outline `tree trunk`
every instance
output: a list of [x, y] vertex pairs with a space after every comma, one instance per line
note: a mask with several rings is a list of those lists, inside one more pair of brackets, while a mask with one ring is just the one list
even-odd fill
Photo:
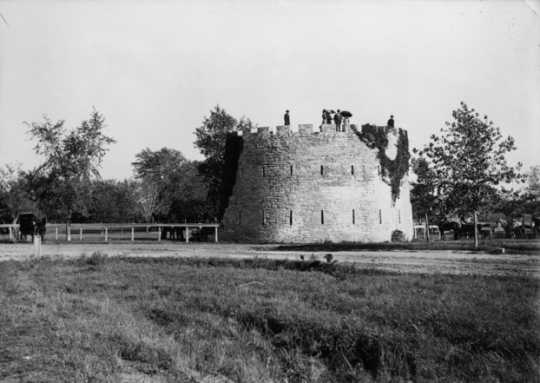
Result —
[[426, 233], [425, 237], [427, 242], [431, 241], [430, 240], [429, 225], [428, 215], [426, 212], [425, 216], [426, 224]]
[[473, 213], [474, 219], [474, 247], [475, 249], [478, 248], [479, 244], [479, 240], [477, 222], [477, 211], [474, 211], [474, 215]]

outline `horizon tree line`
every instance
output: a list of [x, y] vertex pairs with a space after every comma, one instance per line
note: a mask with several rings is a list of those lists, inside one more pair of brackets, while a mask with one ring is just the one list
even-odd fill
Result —
[[[52, 221], [95, 222], [219, 221], [227, 204], [223, 196], [231, 186], [225, 171], [227, 134], [235, 130], [253, 127], [253, 123], [245, 117], [236, 119], [219, 106], [215, 106], [195, 130], [195, 144], [206, 158], [201, 161], [188, 160], [179, 150], [165, 147], [155, 151], [145, 148], [136, 154], [133, 163], [134, 178], [122, 180], [102, 180], [100, 173], [102, 160], [115, 140], [104, 133], [105, 117], [94, 108], [90, 117], [71, 129], [66, 128], [64, 120], [53, 121], [45, 116], [42, 122], [26, 123], [35, 151], [43, 160], [37, 167], [27, 170], [11, 165], [0, 166], [0, 219], [5, 222], [13, 219], [17, 213], [27, 210], [38, 212]], [[481, 215], [483, 219], [491, 212], [499, 212], [507, 216], [522, 212], [524, 208], [540, 215], [538, 197], [540, 170], [534, 171], [529, 179], [529, 187], [521, 190], [510, 186], [526, 182], [519, 163], [513, 166], [508, 163], [505, 155], [517, 149], [511, 136], [504, 137], [492, 121], [461, 102], [459, 107], [452, 112], [452, 119], [420, 149], [414, 148], [410, 166], [417, 177], [411, 184], [411, 200], [416, 218], [425, 218], [439, 224], [452, 215], [462, 220]]]

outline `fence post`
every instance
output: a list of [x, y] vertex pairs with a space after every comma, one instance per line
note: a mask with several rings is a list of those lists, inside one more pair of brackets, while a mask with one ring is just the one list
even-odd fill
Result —
[[104, 229], [104, 236], [105, 238], [104, 237], [105, 242], [108, 242], [108, 227], [105, 226]]
[[58, 227], [55, 227], [55, 241], [58, 241]]
[[188, 243], [189, 243], [189, 228], [187, 225], [185, 228], [185, 242]]
[[71, 228], [70, 224], [67, 224], [66, 226], [66, 230], [67, 242], [71, 242]]
[[11, 226], [10, 225], [8, 229], [9, 231], [9, 241], [13, 241], [14, 236], [13, 233], [13, 227]]
[[161, 226], [158, 226], [158, 241], [161, 241]]
[[215, 243], [218, 243], [218, 226], [215, 226], [214, 229], [215, 229], [214, 234]]
[[131, 241], [134, 241], [134, 236], [135, 238], [134, 233], [134, 227], [131, 227]]
[[81, 242], [83, 239], [83, 229], [81, 225], [79, 232], [79, 238]]
[[41, 236], [39, 235], [34, 235], [34, 241], [33, 239], [34, 245], [34, 257], [40, 257], [41, 255]]

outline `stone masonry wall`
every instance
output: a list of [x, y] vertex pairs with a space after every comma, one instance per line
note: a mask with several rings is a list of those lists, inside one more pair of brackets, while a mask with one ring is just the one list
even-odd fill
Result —
[[322, 132], [311, 132], [311, 125], [299, 125], [299, 132], [291, 132], [285, 127], [278, 127], [274, 135], [267, 128], [260, 128], [257, 133], [243, 132], [244, 142], [235, 183], [223, 220], [224, 228], [223, 239], [250, 242], [277, 242], [298, 243], [355, 241], [360, 242], [373, 242], [390, 241], [393, 230], [401, 230], [407, 239], [412, 238], [412, 210], [409, 195], [409, 184], [406, 176], [402, 181], [400, 196], [396, 201], [392, 201], [390, 186], [382, 181], [380, 174], [380, 165], [376, 155], [376, 150], [368, 148], [352, 131], [336, 132], [332, 125], [323, 126]]

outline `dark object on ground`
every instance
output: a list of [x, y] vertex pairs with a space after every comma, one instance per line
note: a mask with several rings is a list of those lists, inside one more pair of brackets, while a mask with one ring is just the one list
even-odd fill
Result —
[[39, 218], [33, 213], [29, 212], [25, 212], [19, 214], [16, 219], [15, 223], [19, 224], [19, 240], [25, 240], [26, 242], [28, 236], [31, 236], [32, 242], [35, 235], [39, 235], [43, 240], [45, 239], [46, 229], [46, 225], [47, 221], [45, 217]]
[[391, 239], [392, 242], [403, 242], [405, 239], [404, 233], [403, 232], [399, 230], [396, 230], [392, 232]]

